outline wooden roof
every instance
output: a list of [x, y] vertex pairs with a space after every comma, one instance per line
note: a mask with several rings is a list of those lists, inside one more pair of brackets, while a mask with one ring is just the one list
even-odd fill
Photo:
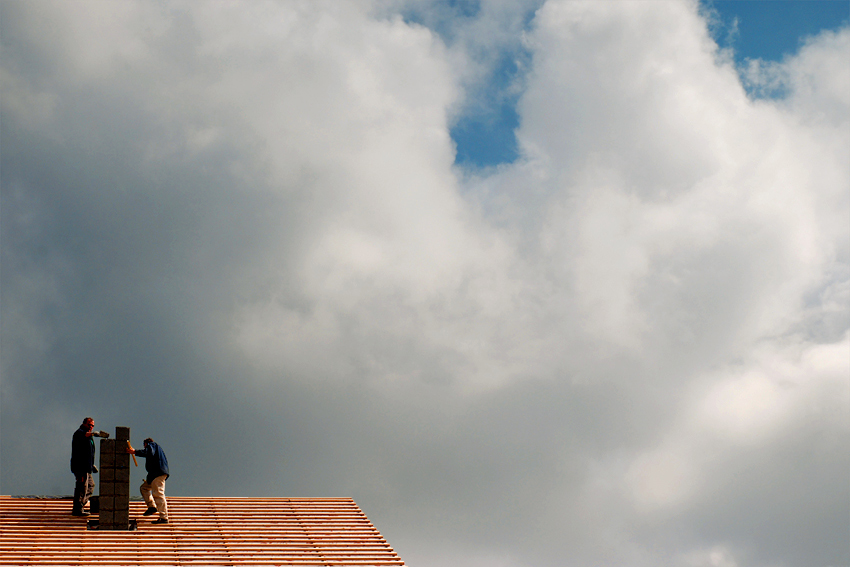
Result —
[[138, 500], [130, 502], [130, 517], [138, 520], [135, 531], [120, 531], [87, 529], [88, 518], [70, 516], [71, 500], [27, 498], [0, 496], [0, 565], [192, 565], [203, 566], [271, 565], [332, 566], [401, 566], [403, 562], [351, 498], [230, 498], [168, 497], [169, 524], [155, 525], [149, 523], [158, 516], [141, 517], [147, 506]]

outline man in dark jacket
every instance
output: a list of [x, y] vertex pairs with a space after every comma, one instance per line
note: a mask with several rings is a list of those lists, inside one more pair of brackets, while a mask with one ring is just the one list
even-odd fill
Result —
[[85, 516], [89, 515], [84, 508], [93, 492], [94, 486], [92, 474], [97, 472], [97, 468], [94, 463], [95, 455], [95, 445], [92, 437], [109, 437], [108, 433], [94, 430], [94, 420], [90, 417], [86, 417], [79, 428], [74, 433], [72, 439], [71, 470], [75, 477], [75, 485], [72, 514], [76, 516]]
[[148, 507], [144, 515], [147, 516], [159, 512], [159, 518], [151, 523], [157, 524], [168, 523], [167, 503], [165, 496], [165, 482], [169, 475], [168, 461], [164, 452], [151, 438], [144, 439], [144, 450], [140, 451], [128, 447], [126, 451], [146, 459], [145, 467], [148, 474], [140, 488], [141, 494]]

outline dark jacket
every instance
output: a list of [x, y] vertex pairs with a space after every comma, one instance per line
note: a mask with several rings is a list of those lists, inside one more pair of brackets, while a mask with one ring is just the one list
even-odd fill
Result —
[[168, 478], [169, 474], [169, 469], [167, 459], [164, 451], [154, 442], [149, 442], [143, 450], [136, 450], [135, 455], [146, 459], [145, 468], [148, 473], [146, 482], [150, 483], [159, 476], [164, 475]]
[[85, 435], [89, 432], [81, 425], [79, 429], [74, 432], [72, 439], [72, 451], [70, 465], [72, 473], [77, 477], [94, 472], [93, 468], [95, 457], [95, 446], [93, 438]]

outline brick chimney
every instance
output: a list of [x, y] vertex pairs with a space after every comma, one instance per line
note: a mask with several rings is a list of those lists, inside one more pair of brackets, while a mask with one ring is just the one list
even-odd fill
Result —
[[129, 511], [130, 456], [126, 451], [130, 437], [130, 427], [116, 427], [116, 433], [114, 438], [100, 440], [99, 491], [99, 514], [98, 529], [125, 530], [130, 530]]

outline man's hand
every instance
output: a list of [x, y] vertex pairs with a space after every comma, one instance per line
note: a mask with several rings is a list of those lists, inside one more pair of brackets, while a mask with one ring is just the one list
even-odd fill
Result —
[[135, 450], [131, 445], [129, 440], [126, 441], [127, 448], [127, 452], [131, 454], [133, 459], [134, 465], [138, 466], [137, 460], [135, 456], [136, 451]]
[[109, 438], [109, 433], [104, 431], [96, 431], [92, 432], [92, 435], [95, 436], [103, 438]]

